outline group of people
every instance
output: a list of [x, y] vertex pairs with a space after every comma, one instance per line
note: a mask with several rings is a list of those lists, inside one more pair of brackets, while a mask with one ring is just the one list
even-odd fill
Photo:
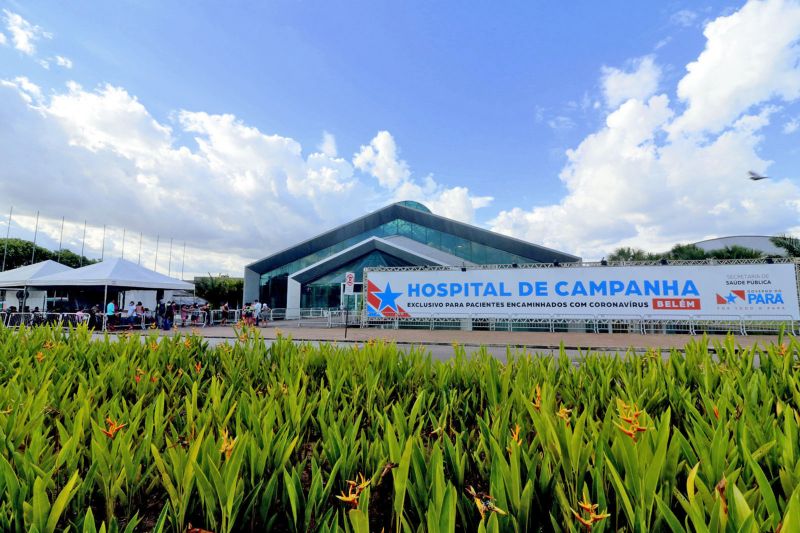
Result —
[[[105, 314], [107, 324], [113, 328], [118, 326], [137, 327], [144, 329], [155, 321], [156, 326], [165, 330], [170, 330], [176, 324], [183, 326], [189, 325], [194, 326], [204, 325], [208, 319], [209, 304], [199, 304], [195, 303], [180, 305], [176, 302], [162, 300], [157, 304], [155, 312], [143, 306], [142, 302], [135, 303], [131, 300], [124, 310], [118, 309], [114, 301], [109, 301], [106, 306]], [[94, 315], [98, 310], [94, 308], [90, 311], [90, 315]]]
[[245, 324], [251, 326], [259, 326], [262, 322], [266, 327], [270, 319], [271, 308], [265, 303], [261, 303], [257, 300], [251, 303], [249, 302], [245, 304], [242, 315], [242, 318]]

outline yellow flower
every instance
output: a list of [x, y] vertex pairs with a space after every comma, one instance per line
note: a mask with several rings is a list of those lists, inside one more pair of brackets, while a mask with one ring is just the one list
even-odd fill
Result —
[[341, 495], [335, 496], [342, 501], [349, 504], [354, 508], [358, 508], [358, 499], [359, 495], [350, 491], [349, 490], [346, 496], [342, 490]]
[[35, 358], [40, 364], [45, 358], [44, 354], [40, 351], [36, 354]]
[[[611, 516], [607, 512], [595, 513], [598, 507], [598, 504], [594, 504], [586, 497], [584, 501], [578, 502], [578, 505], [581, 509], [582, 513], [575, 510], [571, 508], [570, 509], [576, 520], [588, 530], [592, 529], [594, 524]], [[585, 517], [581, 514], [584, 513], [590, 516]]]
[[149, 344], [149, 347], [151, 351], [155, 351], [157, 350], [159, 345], [158, 344], [158, 343], [154, 341]]
[[188, 349], [192, 348], [191, 347], [191, 341], [188, 339], [187, 338], [184, 342], [184, 347]]
[[237, 438], [230, 439], [227, 429], [222, 431], [222, 443], [220, 447], [220, 453], [225, 454], [226, 459], [229, 459], [233, 450]]
[[349, 485], [347, 494], [346, 496], [342, 490], [341, 495], [335, 496], [342, 501], [349, 504], [354, 508], [358, 508], [358, 500], [360, 495], [366, 487], [370, 484], [371, 480], [366, 479], [363, 474], [359, 473], [356, 480], [347, 480], [347, 484]]
[[560, 409], [556, 414], [559, 418], [562, 418], [565, 422], [568, 427], [570, 423], [570, 416], [569, 416], [572, 411], [572, 409], [567, 409], [562, 405]]

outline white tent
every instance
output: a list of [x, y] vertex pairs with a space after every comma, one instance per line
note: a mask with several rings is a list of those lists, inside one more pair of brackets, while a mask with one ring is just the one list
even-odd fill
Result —
[[72, 271], [70, 267], [51, 260], [47, 260], [37, 263], [17, 268], [0, 273], [0, 288], [19, 288], [33, 285], [40, 279], [47, 276]]
[[58, 273], [33, 280], [28, 284], [35, 287], [56, 287], [97, 286], [136, 289], [161, 289], [190, 290], [194, 288], [193, 284], [169, 277], [126, 260], [116, 258], [65, 272]]

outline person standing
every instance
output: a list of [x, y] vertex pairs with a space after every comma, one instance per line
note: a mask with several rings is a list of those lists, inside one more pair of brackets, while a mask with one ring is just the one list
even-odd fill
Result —
[[127, 317], [127, 323], [132, 326], [135, 323], [136, 309], [134, 301], [130, 301], [126, 309]]
[[258, 301], [260, 300], [255, 300], [253, 307], [253, 316], [254, 324], [256, 327], [260, 324], [259, 323], [261, 316], [262, 304]]
[[116, 312], [116, 307], [112, 299], [107, 303], [106, 310], [106, 325], [109, 326], [113, 325]]
[[221, 313], [222, 317], [221, 324], [223, 326], [227, 325], [228, 314], [229, 310], [228, 302], [227, 301], [222, 304], [221, 309]]
[[163, 331], [169, 331], [172, 329], [172, 325], [175, 315], [175, 309], [172, 303], [167, 304], [163, 321]]

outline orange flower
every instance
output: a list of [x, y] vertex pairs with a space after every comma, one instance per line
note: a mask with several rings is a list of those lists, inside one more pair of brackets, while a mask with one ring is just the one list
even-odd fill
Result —
[[151, 375], [150, 380], [152, 383], [156, 383], [158, 379], [158, 377], [156, 376], [152, 376]]
[[188, 339], [186, 339], [183, 344], [186, 349], [190, 349], [191, 347], [191, 341]]
[[198, 361], [195, 365], [195, 369], [197, 373], [200, 373], [202, 366], [200, 362]]
[[149, 347], [151, 351], [155, 351], [157, 350], [159, 345], [158, 344], [158, 343], [154, 341], [149, 344]]
[[635, 441], [636, 439], [636, 430], [631, 428], [626, 428], [619, 424], [615, 422], [614, 421], [614, 425], [617, 426], [620, 431]]
[[114, 440], [115, 434], [128, 424], [119, 424], [115, 421], [108, 417], [107, 416], [106, 423], [109, 429], [101, 431], [108, 437]]
[[598, 504], [592, 504], [587, 497], [584, 501], [578, 502], [578, 506], [583, 510], [587, 512], [591, 513], [597, 510], [598, 508]]
[[45, 341], [43, 347], [48, 350], [53, 348], [55, 345], [55, 343], [51, 341]]
[[541, 406], [541, 389], [539, 385], [537, 385], [535, 390], [536, 392], [536, 399], [533, 403], [533, 407], [538, 411], [540, 410]]
[[578, 506], [581, 508], [582, 512], [588, 514], [588, 518], [583, 516], [582, 513], [570, 508], [576, 520], [588, 530], [591, 530], [594, 524], [609, 517], [611, 515], [605, 512], [599, 513], [594, 512], [598, 509], [598, 504], [592, 504], [587, 497], [584, 501], [578, 502]]
[[141, 376], [139, 375], [135, 375], [135, 382], [138, 383], [141, 381]]
[[715, 404], [713, 407], [713, 413], [716, 419], [719, 420], [719, 411], [717, 406]]
[[366, 487], [370, 484], [371, 480], [366, 479], [363, 474], [359, 473], [356, 480], [347, 480], [347, 484], [349, 485], [347, 494], [346, 496], [342, 490], [341, 495], [335, 496], [342, 501], [350, 504], [353, 508], [357, 508], [360, 495]]
[[35, 358], [40, 364], [45, 358], [44, 354], [40, 351], [36, 354]]

